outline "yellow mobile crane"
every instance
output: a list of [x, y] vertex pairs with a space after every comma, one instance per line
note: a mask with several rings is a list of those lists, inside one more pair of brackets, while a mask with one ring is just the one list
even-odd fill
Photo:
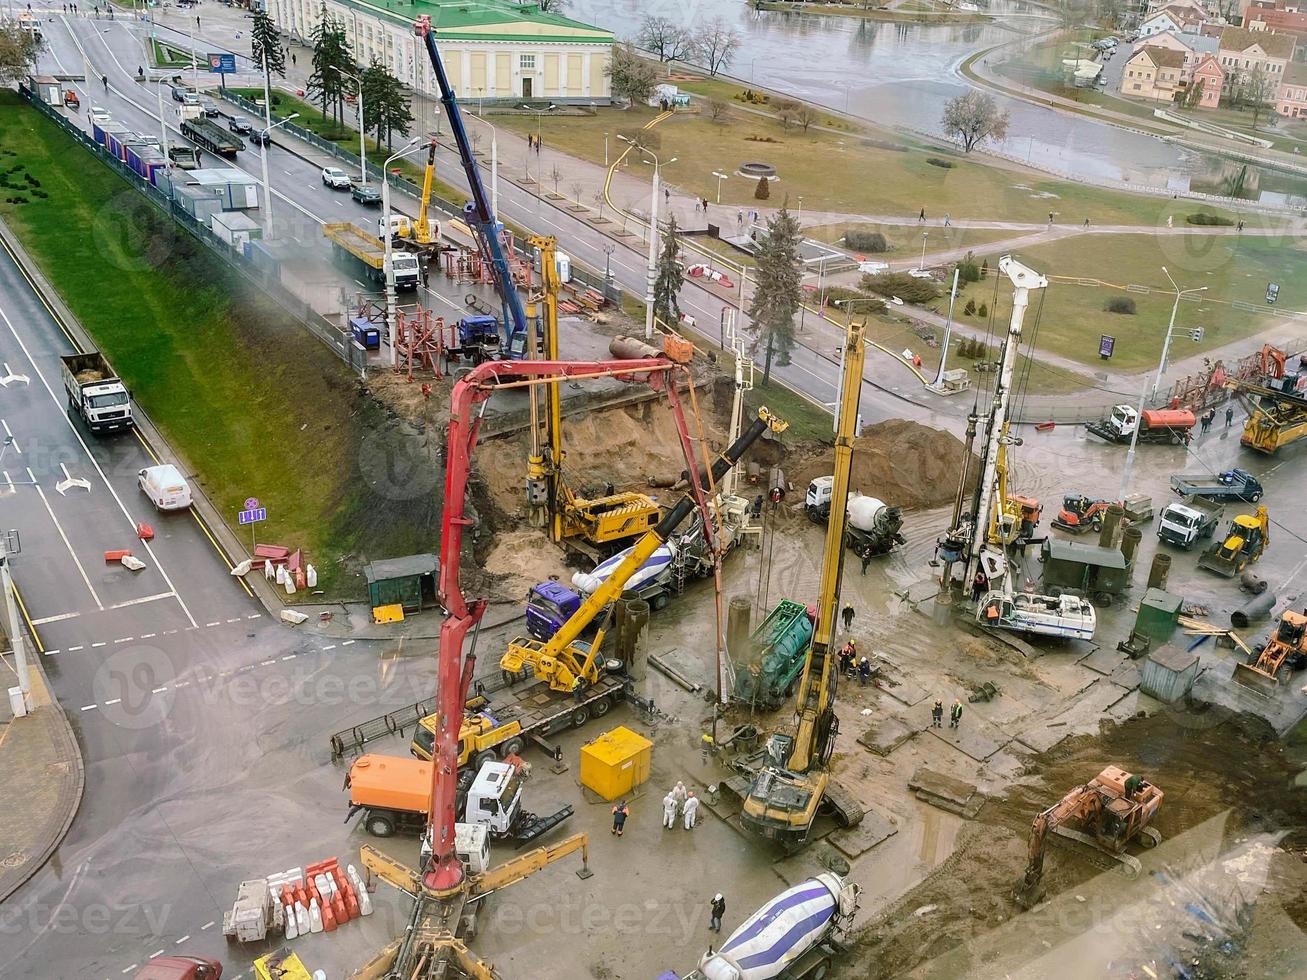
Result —
[[[521, 636], [513, 641], [501, 659], [500, 668], [512, 675], [521, 674], [529, 665], [535, 678], [548, 682], [551, 690], [562, 692], [581, 690], [598, 682], [600, 678], [598, 656], [603, 636], [603, 629], [589, 645], [579, 641], [580, 636], [593, 620], [621, 595], [631, 577], [669, 537], [696, 506], [696, 493], [687, 494], [649, 531], [633, 546], [614, 572], [601, 583], [547, 642]], [[764, 406], [754, 421], [712, 465], [710, 479], [691, 461], [691, 467], [698, 476], [701, 492], [705, 495], [730, 470], [753, 443], [768, 429], [780, 434], [788, 423], [770, 414]], [[679, 410], [676, 415], [678, 425], [684, 426]]]
[[[568, 487], [563, 477], [562, 429], [559, 387], [555, 383], [545, 385], [544, 439], [540, 434], [537, 405], [532, 396], [532, 451], [528, 461], [527, 495], [532, 525], [539, 526], [549, 525], [552, 540], [560, 544], [575, 544], [595, 558], [614, 551], [623, 541], [648, 532], [657, 523], [660, 511], [657, 502], [646, 494], [627, 491], [590, 499], [578, 497]], [[560, 284], [556, 264], [556, 239], [548, 236], [531, 236], [526, 241], [540, 253], [542, 316], [544, 359], [557, 360], [559, 356], [557, 303]]]
[[1270, 455], [1275, 454], [1281, 448], [1307, 436], [1307, 398], [1294, 389], [1284, 390], [1273, 385], [1284, 385], [1281, 378], [1265, 378], [1261, 383], [1231, 379], [1226, 386], [1234, 391], [1249, 413], [1240, 441], [1243, 446]]
[[814, 637], [805, 660], [795, 708], [797, 724], [794, 734], [772, 733], [761, 753], [738, 764], [750, 780], [740, 816], [742, 827], [791, 849], [804, 844], [823, 801], [834, 810], [837, 821], [848, 827], [862, 820], [863, 808], [830, 780], [828, 768], [839, 727], [835, 707], [838, 673], [832, 644], [837, 620], [850, 475], [865, 355], [864, 324], [850, 324], [846, 332], [834, 456], [834, 483], [824, 549]]
[[433, 229], [428, 214], [434, 176], [437, 145], [436, 139], [431, 139], [425, 171], [419, 210], [414, 229], [414, 240], [423, 250], [432, 251], [438, 246], [439, 240], [438, 229]]

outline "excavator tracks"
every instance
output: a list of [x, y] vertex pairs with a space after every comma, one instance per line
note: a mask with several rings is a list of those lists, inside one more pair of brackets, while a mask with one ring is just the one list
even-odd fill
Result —
[[[1104, 849], [1093, 836], [1062, 826], [1052, 828], [1053, 833], [1063, 838], [1074, 841], [1086, 847], [1076, 850], [1099, 868], [1110, 871], [1118, 871], [1131, 881], [1142, 873], [1142, 864], [1137, 858], [1125, 853], [1117, 853]], [[1161, 835], [1154, 827], [1145, 827], [1140, 832], [1138, 839], [1141, 845], [1150, 848], [1161, 842]]]

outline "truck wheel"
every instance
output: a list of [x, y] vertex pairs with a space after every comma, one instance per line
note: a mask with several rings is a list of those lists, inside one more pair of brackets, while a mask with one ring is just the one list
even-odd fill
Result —
[[831, 963], [829, 959], [822, 959], [808, 975], [813, 980], [823, 980], [828, 975]]
[[486, 763], [498, 761], [498, 757], [493, 749], [485, 749], [475, 755], [474, 760], [475, 769], [479, 771]]
[[571, 723], [574, 728], [579, 728], [584, 726], [590, 718], [590, 713], [589, 708], [585, 706], [581, 706], [574, 710], [571, 716]]
[[374, 836], [383, 838], [392, 836], [395, 831], [394, 821], [387, 814], [381, 813], [373, 813], [368, 816], [365, 826], [368, 832]]
[[602, 717], [607, 714], [611, 707], [611, 703], [608, 698], [603, 698], [591, 704], [591, 709], [596, 718]]
[[506, 741], [501, 747], [501, 752], [502, 756], [515, 755], [520, 755], [524, 748], [524, 744], [521, 738], [514, 737]]
[[1252, 493], [1249, 498], [1250, 502], [1258, 502], [1262, 497], [1262, 491], [1259, 490]]
[[655, 597], [650, 604], [652, 610], [659, 611], [666, 607], [668, 600], [668, 595], [664, 592]]
[[1095, 517], [1091, 523], [1091, 527], [1093, 531], [1097, 532], [1101, 530], [1102, 524], [1101, 518]]

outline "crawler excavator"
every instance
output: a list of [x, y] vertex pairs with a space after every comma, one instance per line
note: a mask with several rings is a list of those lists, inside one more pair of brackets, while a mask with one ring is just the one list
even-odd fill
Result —
[[[1033, 822], [1029, 846], [1029, 862], [1014, 897], [1023, 908], [1029, 908], [1039, 901], [1048, 833], [1052, 832], [1087, 845], [1121, 863], [1129, 877], [1134, 877], [1142, 870], [1138, 860], [1124, 852], [1127, 845], [1136, 839], [1149, 848], [1160, 842], [1161, 836], [1150, 824], [1161, 807], [1163, 793], [1158, 787], [1115, 766], [1109, 766], [1088, 783], [1075, 788], [1054, 805], [1041, 812]], [[1078, 832], [1066, 824], [1076, 822], [1084, 829]]]
[[820, 808], [830, 808], [839, 824], [852, 827], [861, 821], [864, 812], [859, 802], [831, 780], [829, 767], [838, 731], [838, 719], [835, 709], [838, 674], [833, 646], [839, 602], [851, 467], [865, 357], [864, 325], [852, 324], [847, 329], [834, 459], [834, 482], [823, 554], [821, 581], [813, 639], [805, 658], [795, 706], [796, 726], [793, 734], [778, 732], [770, 734], [763, 749], [735, 764], [741, 775], [727, 781], [727, 787], [743, 796], [740, 824], [750, 832], [775, 841], [789, 851], [805, 844]]

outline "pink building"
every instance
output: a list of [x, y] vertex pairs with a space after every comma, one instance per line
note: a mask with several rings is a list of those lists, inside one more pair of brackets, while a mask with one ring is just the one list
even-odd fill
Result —
[[1292, 118], [1307, 118], [1307, 64], [1299, 62], [1291, 62], [1287, 66], [1280, 84], [1275, 104], [1275, 111], [1280, 115]]
[[1191, 86], [1201, 86], [1199, 98], [1197, 104], [1198, 108], [1218, 108], [1225, 79], [1225, 73], [1216, 57], [1207, 53], [1192, 70]]

